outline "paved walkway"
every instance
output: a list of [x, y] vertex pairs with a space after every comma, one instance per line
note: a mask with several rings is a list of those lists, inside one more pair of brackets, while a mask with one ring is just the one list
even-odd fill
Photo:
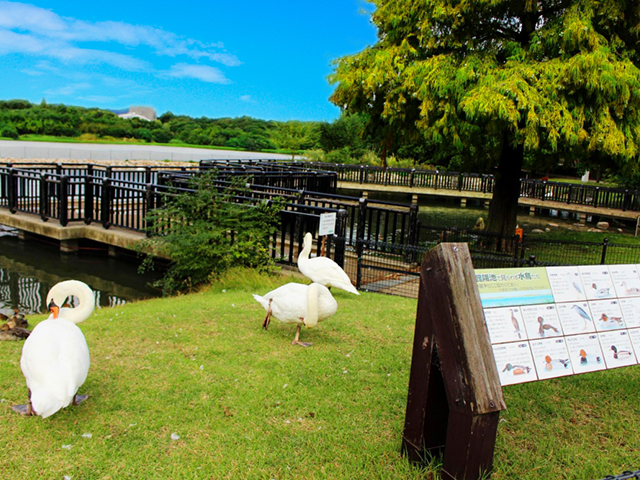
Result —
[[0, 159], [23, 159], [98, 160], [102, 161], [115, 160], [160, 160], [183, 161], [198, 161], [204, 159], [291, 159], [290, 155], [255, 152], [179, 147], [151, 145], [137, 145], [78, 143], [37, 142], [23, 141], [4, 141], [0, 142]]

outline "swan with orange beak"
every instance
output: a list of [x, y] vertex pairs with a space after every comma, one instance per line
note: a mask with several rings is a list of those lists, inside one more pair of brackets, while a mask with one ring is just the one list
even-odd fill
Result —
[[[93, 291], [83, 282], [69, 280], [57, 284], [48, 292], [47, 299], [50, 316], [34, 328], [23, 347], [20, 365], [29, 391], [29, 404], [11, 406], [13, 410], [24, 415], [38, 415], [45, 418], [72, 404], [77, 405], [89, 396], [76, 394], [86, 379], [90, 364], [89, 350], [84, 335], [77, 325], [87, 319], [92, 313], [95, 307], [95, 299]], [[61, 307], [69, 297], [76, 297], [79, 303], [75, 308]]]

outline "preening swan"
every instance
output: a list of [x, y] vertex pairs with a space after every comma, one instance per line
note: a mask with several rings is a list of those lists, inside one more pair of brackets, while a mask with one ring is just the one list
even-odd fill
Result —
[[[77, 404], [86, 399], [87, 395], [76, 395], [79, 388], [84, 382], [88, 373], [90, 362], [89, 350], [84, 336], [77, 324], [87, 319], [93, 312], [95, 305], [94, 293], [86, 284], [73, 280], [57, 283], [48, 293], [47, 300], [51, 314], [48, 319], [37, 325], [25, 342], [20, 363], [29, 391], [29, 403], [25, 405], [16, 405], [12, 407], [17, 412], [26, 415], [40, 415], [43, 419], [71, 404]], [[74, 308], [60, 307], [69, 296], [76, 297], [80, 304]]]
[[313, 258], [309, 258], [312, 246], [312, 236], [310, 232], [305, 234], [302, 252], [298, 255], [298, 267], [301, 273], [307, 277], [313, 282], [321, 284], [327, 287], [335, 287], [357, 295], [359, 295], [359, 293], [352, 283], [348, 276], [344, 271], [335, 261], [323, 256]]
[[319, 322], [333, 315], [337, 310], [337, 303], [329, 291], [325, 286], [315, 283], [308, 285], [296, 283], [288, 283], [262, 296], [254, 294], [254, 298], [263, 306], [267, 313], [262, 326], [267, 329], [272, 315], [283, 323], [292, 323], [297, 324], [297, 331], [292, 344], [306, 347], [312, 344], [298, 341], [302, 324], [309, 328], [313, 327]]

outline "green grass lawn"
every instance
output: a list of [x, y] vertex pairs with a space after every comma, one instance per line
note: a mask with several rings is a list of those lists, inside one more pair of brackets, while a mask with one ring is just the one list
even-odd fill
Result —
[[[337, 314], [314, 329], [303, 330], [301, 340], [315, 343], [307, 349], [290, 345], [296, 328], [273, 321], [267, 332], [260, 327], [265, 313], [250, 293], [264, 293], [293, 278], [270, 278], [238, 273], [197, 294], [138, 302], [99, 310], [81, 326], [91, 350], [92, 364], [87, 381], [80, 391], [91, 396], [82, 406], [66, 408], [48, 419], [19, 417], [8, 406], [26, 401], [26, 387], [19, 365], [22, 342], [0, 342], [0, 431], [4, 446], [0, 469], [6, 479], [48, 478], [97, 479], [117, 478], [398, 479], [439, 478], [437, 461], [422, 468], [410, 465], [400, 454], [416, 308], [416, 300], [367, 293], [357, 296], [333, 290], [339, 305]], [[501, 415], [495, 458], [493, 479], [544, 478], [588, 479], [638, 468], [640, 444], [638, 387], [640, 367], [621, 369], [505, 388], [508, 410]]]

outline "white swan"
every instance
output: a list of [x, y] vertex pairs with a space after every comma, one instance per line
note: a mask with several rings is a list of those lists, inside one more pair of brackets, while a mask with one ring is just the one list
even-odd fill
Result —
[[357, 295], [359, 295], [359, 293], [352, 283], [348, 276], [344, 271], [335, 261], [323, 256], [313, 258], [309, 258], [312, 246], [312, 237], [311, 233], [306, 233], [303, 244], [303, 249], [298, 258], [298, 267], [301, 273], [307, 277], [313, 282], [321, 284], [328, 287], [335, 287]]
[[636, 295], [640, 294], [640, 289], [636, 287], [632, 286], [628, 286], [626, 281], [621, 282], [621, 287], [624, 288], [625, 292], [623, 292], [627, 295]]
[[[29, 403], [25, 405], [16, 405], [11, 408], [24, 415], [39, 415], [44, 419], [72, 403], [77, 404], [88, 397], [84, 395], [76, 395], [79, 388], [84, 382], [88, 373], [90, 362], [89, 350], [84, 335], [76, 324], [80, 323], [88, 318], [94, 310], [95, 300], [93, 291], [85, 284], [79, 281], [71, 280], [58, 283], [48, 292], [47, 301], [51, 314], [48, 319], [37, 325], [24, 343], [20, 365], [29, 391]], [[76, 297], [80, 304], [74, 308], [60, 307], [70, 295]]]
[[319, 322], [333, 315], [337, 310], [337, 303], [329, 291], [325, 286], [315, 283], [308, 285], [296, 283], [288, 283], [262, 296], [254, 294], [254, 298], [263, 306], [267, 313], [262, 326], [267, 329], [272, 315], [283, 323], [297, 323], [297, 330], [292, 345], [300, 345], [306, 347], [312, 344], [298, 341], [302, 324], [309, 328], [313, 327]]

